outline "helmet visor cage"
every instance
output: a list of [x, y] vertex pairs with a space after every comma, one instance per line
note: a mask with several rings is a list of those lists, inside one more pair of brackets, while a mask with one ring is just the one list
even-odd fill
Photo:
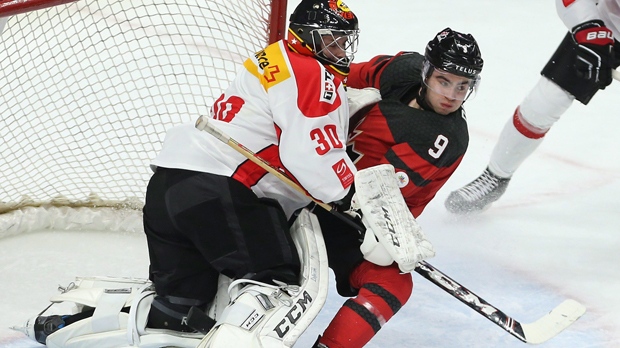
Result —
[[439, 69], [433, 66], [429, 61], [425, 61], [423, 67], [422, 76], [424, 85], [430, 90], [441, 95], [453, 100], [457, 100], [464, 101], [475, 96], [480, 82], [480, 77], [478, 74], [473, 78], [462, 76]]
[[313, 46], [315, 49], [315, 55], [324, 59], [339, 67], [348, 67], [353, 60], [358, 46], [359, 30], [343, 30], [321, 29], [315, 29], [311, 31]]

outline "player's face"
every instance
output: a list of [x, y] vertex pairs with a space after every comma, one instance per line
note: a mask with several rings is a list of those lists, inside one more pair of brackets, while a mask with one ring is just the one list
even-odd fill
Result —
[[316, 55], [323, 57], [337, 65], [348, 66], [353, 59], [357, 49], [358, 31], [354, 30], [350, 30], [338, 31], [326, 29], [318, 29], [313, 32], [314, 47], [316, 47]]
[[347, 42], [347, 37], [334, 37], [330, 35], [322, 36], [324, 48], [323, 51], [324, 55], [333, 57], [337, 59], [341, 59], [346, 57], [346, 49], [345, 49]]
[[462, 105], [470, 92], [470, 88], [472, 81], [471, 79], [435, 69], [434, 68], [431, 76], [425, 80], [427, 87], [426, 102], [432, 107], [435, 112], [442, 115], [446, 115], [455, 111]]

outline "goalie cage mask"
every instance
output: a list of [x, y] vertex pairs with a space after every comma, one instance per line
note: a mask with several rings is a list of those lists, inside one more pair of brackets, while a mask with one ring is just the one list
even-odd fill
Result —
[[318, 61], [345, 77], [349, 71], [349, 66], [352, 61], [357, 50], [359, 33], [358, 20], [355, 14], [340, 0], [303, 0], [291, 14], [287, 40], [292, 49], [301, 54], [315, 57]]

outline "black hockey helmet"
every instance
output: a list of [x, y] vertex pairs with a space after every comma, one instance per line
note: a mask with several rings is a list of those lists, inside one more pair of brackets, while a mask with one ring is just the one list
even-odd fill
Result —
[[[477, 42], [471, 34], [465, 34], [446, 28], [438, 33], [427, 45], [425, 50], [422, 74], [422, 78], [424, 85], [420, 96], [424, 99], [426, 95], [426, 87], [440, 94], [456, 99], [464, 101], [473, 96], [476, 92], [480, 82], [480, 76], [483, 66], [483, 60]], [[429, 80], [435, 70], [440, 74], [453, 74], [458, 76], [465, 77], [468, 81], [452, 86], [442, 86], [435, 84], [435, 87], [429, 86]]]
[[287, 39], [292, 48], [299, 53], [316, 57], [323, 64], [333, 68], [338, 74], [348, 75], [349, 66], [354, 57], [357, 47], [359, 33], [358, 20], [354, 13], [340, 0], [303, 0], [291, 14]]
[[433, 40], [428, 43], [425, 50], [425, 59], [432, 65], [437, 68], [456, 75], [474, 79], [479, 75], [483, 67], [483, 60], [477, 42], [471, 34], [465, 34], [446, 28], [438, 33]]

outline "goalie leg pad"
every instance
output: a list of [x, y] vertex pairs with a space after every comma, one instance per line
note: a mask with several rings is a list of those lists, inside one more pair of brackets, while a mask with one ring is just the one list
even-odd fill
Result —
[[258, 348], [292, 347], [297, 340], [318, 314], [326, 300], [328, 285], [327, 255], [317, 218], [306, 209], [303, 209], [291, 229], [291, 235], [302, 261], [302, 269], [299, 286], [291, 286], [281, 283], [273, 285], [242, 279], [232, 282], [229, 291], [231, 302], [225, 309], [218, 319], [215, 328], [208, 333], [198, 347], [203, 348], [241, 347]]
[[[170, 345], [180, 347], [195, 347], [204, 334], [184, 333], [167, 330], [146, 329], [146, 324], [154, 295], [150, 281], [137, 279], [105, 277], [79, 278], [61, 293], [51, 298], [52, 305], [48, 310], [55, 309], [69, 304], [73, 306], [72, 316], [62, 316], [70, 319], [76, 316], [80, 319], [58, 329], [49, 335], [46, 340], [46, 346], [53, 348], [119, 347], [158, 347]], [[37, 322], [35, 318], [28, 321], [23, 331], [34, 338], [30, 323]], [[91, 311], [93, 315], [84, 315]]]
[[[419, 261], [433, 257], [435, 253], [433, 246], [426, 238], [419, 225], [407, 207], [399, 187], [393, 165], [383, 164], [358, 171], [355, 176], [356, 202], [362, 212], [362, 221], [367, 229], [366, 233], [374, 233], [378, 242], [372, 246], [371, 251], [375, 251], [377, 244], [381, 244], [403, 272], [412, 272]], [[367, 252], [365, 258], [372, 262], [377, 261], [371, 255], [366, 248], [361, 248], [362, 252]]]

